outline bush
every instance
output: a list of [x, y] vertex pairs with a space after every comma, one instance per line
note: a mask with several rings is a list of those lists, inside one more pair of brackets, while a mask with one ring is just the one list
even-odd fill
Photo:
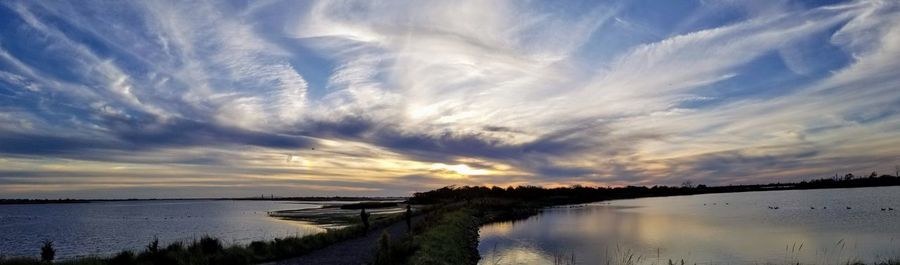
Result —
[[165, 250], [168, 252], [175, 252], [184, 251], [184, 244], [181, 242], [174, 242], [167, 246]]
[[394, 264], [392, 261], [392, 250], [391, 246], [390, 237], [387, 231], [383, 231], [378, 243], [378, 248], [376, 254], [375, 265], [389, 265]]
[[42, 264], [39, 260], [32, 258], [17, 257], [15, 258], [6, 259], [0, 258], [0, 264], [5, 265], [25, 265]]
[[223, 246], [219, 240], [208, 236], [203, 236], [200, 241], [196, 241], [188, 247], [188, 250], [193, 253], [199, 253], [207, 255], [217, 254], [223, 250]]
[[56, 251], [53, 247], [53, 241], [48, 240], [44, 240], [42, 248], [41, 246], [41, 261], [45, 262], [50, 263], [54, 260]]
[[218, 255], [213, 256], [210, 260], [209, 264], [232, 265], [242, 265], [251, 264], [252, 260], [252, 256], [251, 252], [244, 248], [239, 246], [233, 246], [224, 250]]
[[126, 265], [135, 264], [136, 257], [135, 256], [133, 252], [129, 251], [126, 250], [121, 252], [109, 259], [108, 264], [111, 265]]
[[149, 243], [147, 247], [147, 252], [151, 253], [155, 253], [159, 252], [159, 241], [157, 237], [154, 237], [154, 240]]
[[254, 241], [248, 245], [248, 247], [251, 252], [254, 256], [255, 257], [259, 259], [260, 258], [266, 257], [271, 255], [271, 252], [269, 246], [270, 245], [265, 242], [261, 241]]

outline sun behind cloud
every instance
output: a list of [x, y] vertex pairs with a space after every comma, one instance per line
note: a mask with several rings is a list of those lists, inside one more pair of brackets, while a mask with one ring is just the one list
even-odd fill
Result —
[[[476, 169], [464, 164], [451, 165], [440, 163], [436, 163], [431, 166], [430, 170], [434, 171], [443, 176], [455, 176], [460, 178], [468, 176], [489, 175], [494, 173], [490, 171], [485, 169]], [[441, 174], [447, 172], [452, 174]]]

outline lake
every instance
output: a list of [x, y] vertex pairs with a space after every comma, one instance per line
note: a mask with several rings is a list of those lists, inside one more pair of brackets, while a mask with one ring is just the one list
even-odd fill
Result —
[[42, 240], [52, 240], [57, 250], [57, 257], [63, 259], [92, 254], [112, 254], [125, 249], [142, 250], [154, 237], [158, 237], [162, 246], [177, 241], [189, 241], [207, 235], [221, 239], [225, 244], [238, 243], [244, 244], [253, 241], [296, 235], [306, 235], [324, 231], [322, 227], [299, 221], [291, 221], [268, 217], [267, 211], [309, 208], [319, 208], [320, 204], [289, 202], [262, 201], [176, 200], [154, 201], [124, 201], [69, 204], [15, 205], [0, 205], [0, 255], [13, 256], [39, 256]]
[[677, 264], [684, 260], [685, 264], [843, 264], [850, 260], [873, 261], [900, 257], [900, 187], [878, 187], [873, 188], [777, 191], [648, 198], [612, 201], [546, 209], [542, 214], [521, 221], [490, 224], [481, 227], [479, 249], [482, 259], [479, 264], [572, 264], [572, 260], [577, 264], [667, 264], [670, 258]]

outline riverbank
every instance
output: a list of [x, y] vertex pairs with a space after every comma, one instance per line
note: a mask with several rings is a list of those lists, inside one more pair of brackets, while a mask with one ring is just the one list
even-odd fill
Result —
[[[327, 229], [326, 232], [304, 236], [293, 236], [268, 240], [254, 241], [248, 244], [226, 245], [223, 240], [209, 237], [204, 237], [188, 242], [175, 242], [166, 246], [160, 245], [158, 241], [149, 242], [144, 249], [136, 251], [126, 250], [110, 256], [100, 256], [82, 257], [58, 261], [53, 264], [87, 265], [166, 264], [255, 264], [288, 259], [294, 257], [301, 256], [337, 243], [363, 237], [363, 228], [358, 220], [336, 228]], [[370, 219], [371, 226], [367, 234], [371, 235], [379, 232], [383, 228], [398, 223], [402, 223], [404, 217], [402, 213], [373, 215]], [[49, 264], [38, 257], [43, 256], [48, 252], [36, 248], [32, 257], [0, 257], [0, 265], [25, 264]], [[57, 246], [51, 245], [49, 249], [53, 250]]]
[[511, 221], [527, 218], [540, 213], [542, 208], [551, 205], [533, 201], [521, 201], [493, 198], [485, 198], [478, 200], [473, 200], [456, 203], [446, 204], [427, 212], [422, 223], [415, 229], [412, 237], [407, 238], [405, 242], [395, 243], [402, 248], [390, 253], [400, 253], [391, 258], [397, 264], [477, 264], [480, 258], [478, 250], [479, 236], [479, 228], [483, 225], [494, 222]]

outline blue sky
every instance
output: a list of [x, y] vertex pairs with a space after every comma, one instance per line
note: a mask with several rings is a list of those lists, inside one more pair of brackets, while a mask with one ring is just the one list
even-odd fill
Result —
[[842, 174], [894, 173], [900, 154], [900, 5], [895, 1], [702, 1], [149, 1], [127, 2], [91, 1], [3, 1], [0, 10], [0, 197], [182, 197], [278, 195], [401, 195], [448, 185], [676, 185], [686, 181], [716, 185], [792, 181]]

